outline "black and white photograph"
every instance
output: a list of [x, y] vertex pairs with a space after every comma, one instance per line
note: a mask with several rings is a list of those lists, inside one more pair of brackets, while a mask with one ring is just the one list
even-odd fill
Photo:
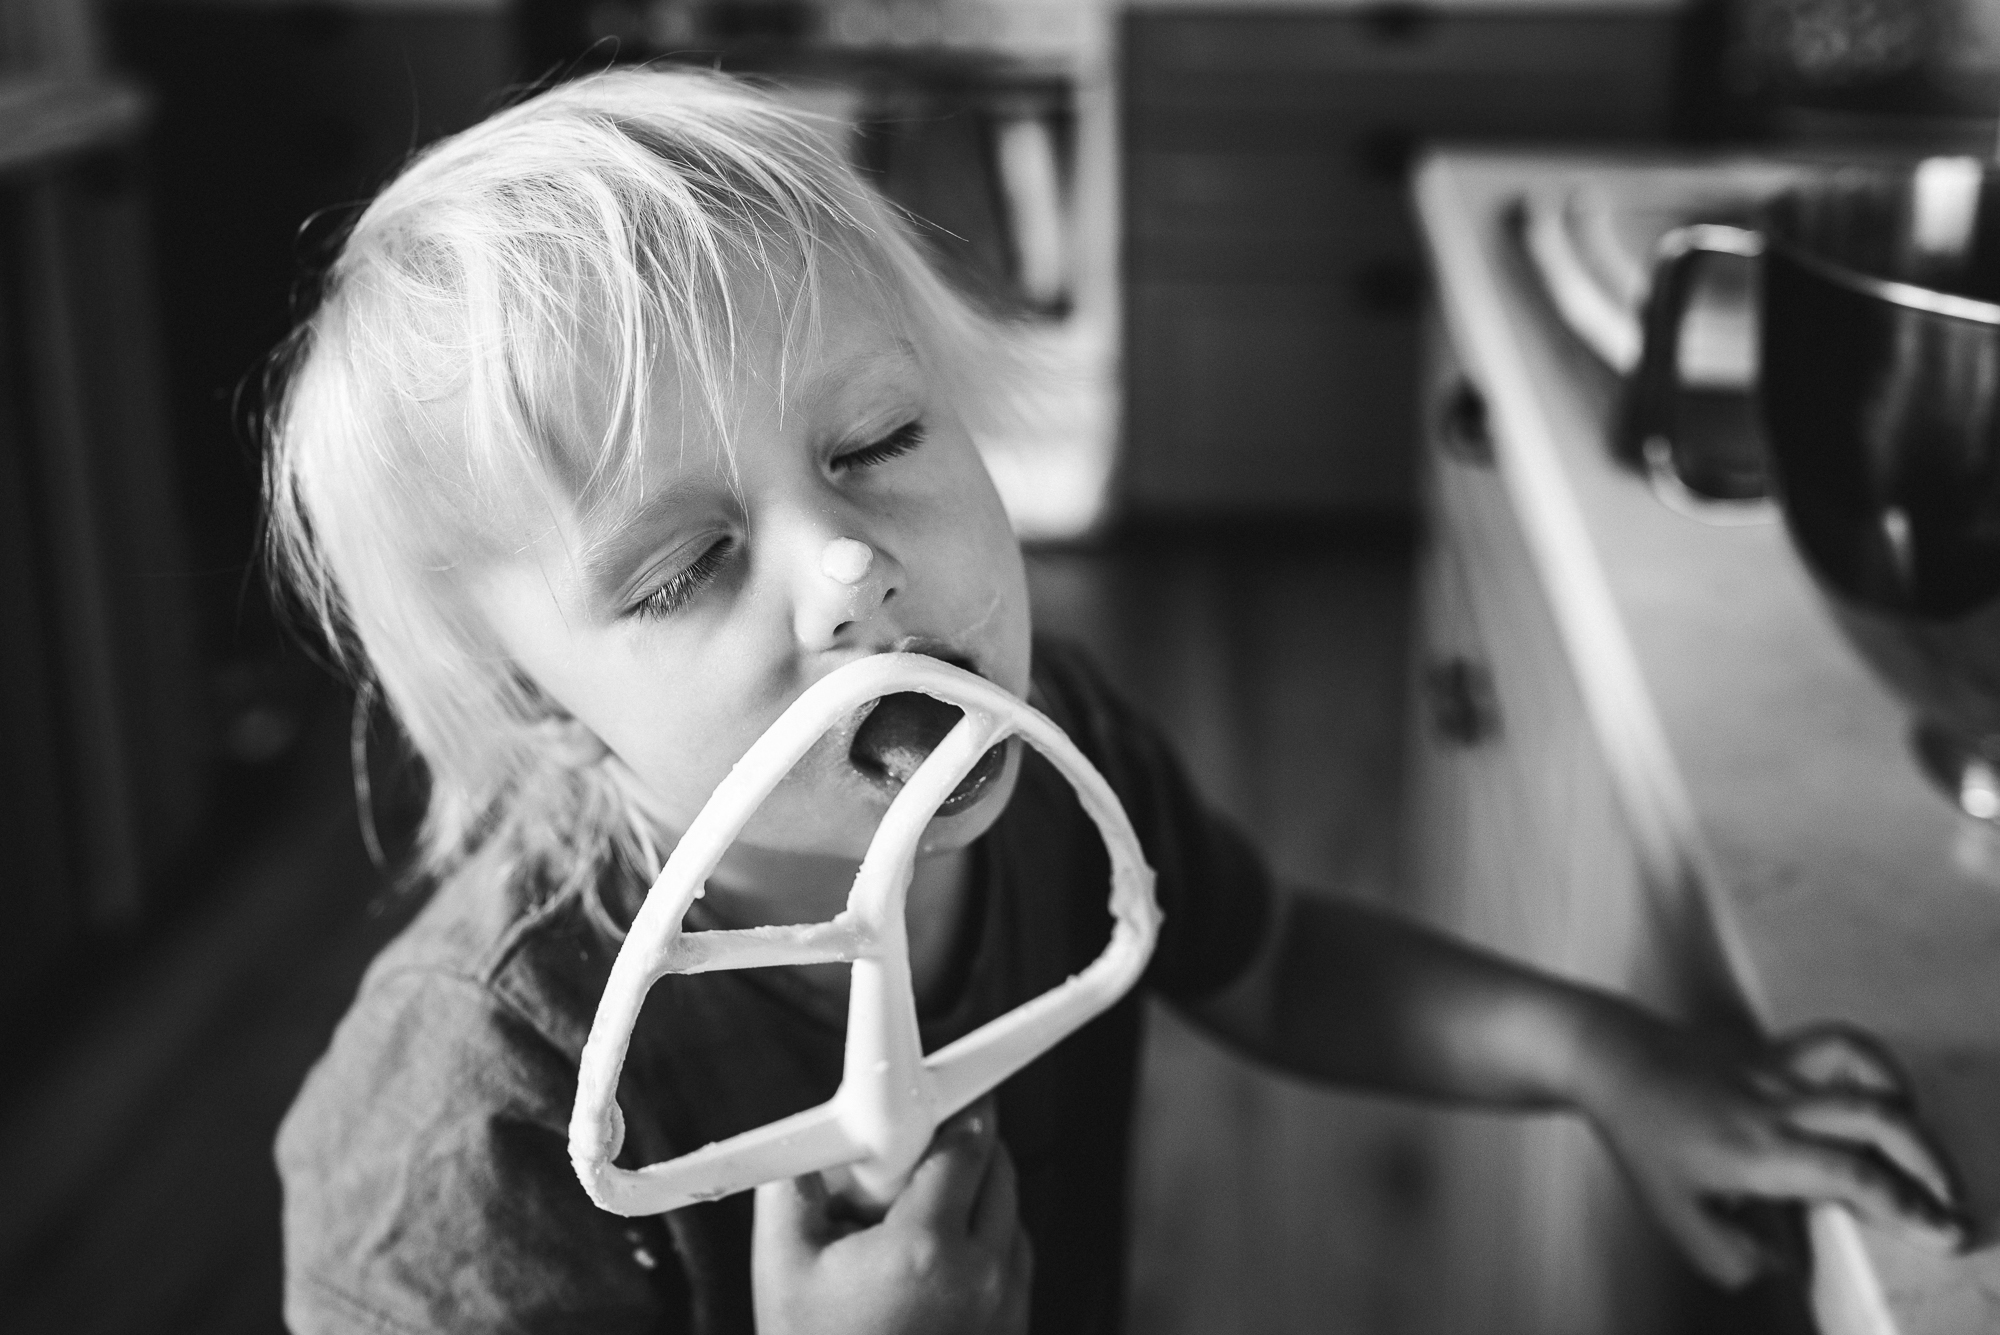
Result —
[[2000, 0], [0, 0], [0, 1069], [0, 1330], [25, 1335], [2000, 1335]]

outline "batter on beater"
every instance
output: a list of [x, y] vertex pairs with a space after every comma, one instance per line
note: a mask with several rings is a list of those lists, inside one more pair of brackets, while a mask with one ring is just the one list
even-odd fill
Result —
[[[1726, 1051], [1613, 997], [1542, 975], [1354, 903], [1286, 894], [1241, 835], [1203, 806], [1166, 746], [1071, 649], [1032, 640], [1021, 556], [972, 440], [1008, 415], [1029, 365], [1007, 336], [930, 273], [907, 231], [805, 120], [722, 76], [630, 71], [582, 79], [513, 107], [420, 155], [357, 219], [286, 358], [267, 476], [277, 562], [357, 674], [379, 687], [430, 780], [419, 870], [435, 886], [421, 915], [378, 959], [282, 1127], [287, 1319], [294, 1331], [1102, 1332], [1120, 1329], [1125, 1181], [1142, 993], [1165, 999], [1235, 1047], [1316, 1080], [1497, 1107], [1569, 1109], [1587, 1119], [1670, 1234], [1717, 1281], [1742, 1283], [1769, 1259], [1714, 1201], [1750, 1197], [1833, 1201], [1949, 1245], [1961, 1232], [1949, 1185], [1876, 1045], [1833, 1028], [1748, 1053]], [[1153, 870], [1162, 922], [1138, 987], [937, 1129], [885, 1211], [859, 1208], [814, 1172], [635, 1219], [600, 1210], [571, 1171], [568, 1131], [590, 1022], [648, 885], [736, 763], [795, 700], [842, 668], [892, 651], [939, 658], [1036, 707], [1104, 778]], [[582, 1143], [628, 1169], [672, 1159], [823, 1105], [841, 1087], [849, 972], [837, 922], [878, 823], [962, 713], [924, 692], [897, 692], [834, 720], [747, 817], [686, 911], [689, 934], [828, 923], [816, 963], [663, 976], [632, 1018], [615, 1130]], [[1092, 966], [1109, 939], [1107, 849], [1067, 779], [1037, 751], [1008, 739], [979, 751], [921, 832], [902, 924], [919, 1046], [932, 1055]]]

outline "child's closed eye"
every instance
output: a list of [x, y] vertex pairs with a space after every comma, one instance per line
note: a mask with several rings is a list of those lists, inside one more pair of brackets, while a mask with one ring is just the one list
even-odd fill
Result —
[[877, 441], [834, 456], [829, 463], [836, 473], [872, 467], [913, 452], [925, 442], [926, 434], [922, 421], [913, 420], [892, 431]]
[[669, 576], [630, 609], [628, 615], [649, 618], [667, 617], [684, 610], [727, 562], [738, 545], [733, 537], [725, 535], [714, 539], [688, 564]]

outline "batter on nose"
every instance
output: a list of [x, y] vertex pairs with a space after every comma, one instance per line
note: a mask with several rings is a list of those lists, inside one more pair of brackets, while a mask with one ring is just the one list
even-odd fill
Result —
[[824, 575], [842, 585], [853, 586], [865, 578], [873, 564], [874, 552], [866, 543], [846, 537], [836, 537], [828, 542], [822, 553], [820, 568]]

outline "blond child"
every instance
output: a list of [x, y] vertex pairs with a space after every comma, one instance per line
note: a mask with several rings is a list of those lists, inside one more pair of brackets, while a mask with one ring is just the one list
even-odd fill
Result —
[[[324, 630], [393, 707], [431, 783], [419, 858], [437, 888], [418, 919], [381, 955], [282, 1128], [288, 1319], [295, 1331], [1083, 1332], [1118, 1328], [1125, 1162], [1140, 1024], [1132, 996], [946, 1126], [885, 1218], [860, 1217], [811, 1178], [632, 1222], [595, 1210], [570, 1172], [564, 1147], [579, 1051], [620, 937], [661, 858], [735, 759], [807, 685], [860, 655], [910, 649], [954, 661], [1033, 701], [1069, 733], [1119, 791], [1155, 867], [1166, 924], [1144, 986], [1254, 1056], [1345, 1085], [1510, 1108], [1568, 1107], [1588, 1118], [1655, 1215], [1711, 1277], [1737, 1284], [1766, 1264], [1757, 1242], [1710, 1204], [1743, 1197], [1838, 1200], [1873, 1220], [1954, 1236], [1947, 1185], [1881, 1056], [1843, 1030], [1737, 1057], [1613, 998], [1535, 973], [1356, 905], [1286, 895], [1239, 836], [1202, 807], [1167, 749], [1069, 649], [1032, 641], [1021, 558], [972, 440], [1003, 420], [1031, 367], [1001, 325], [972, 310], [927, 269], [905, 226], [848, 170], [817, 129], [753, 89], [714, 75], [628, 71], [557, 87], [425, 152], [359, 217], [287, 358], [268, 476], [274, 553]], [[944, 1044], [1072, 974], [1102, 948], [1104, 853], [1062, 779], [1013, 743], [982, 760], [932, 822], [909, 899], [909, 934], [925, 1045]], [[652, 1163], [825, 1100], [839, 1079], [845, 972], [826, 967], [662, 979], [635, 1032], [622, 1092], [631, 1160]], [[831, 918], [887, 802], [957, 715], [921, 696], [892, 696], [823, 738], [768, 800], [689, 917], [696, 928]]]

